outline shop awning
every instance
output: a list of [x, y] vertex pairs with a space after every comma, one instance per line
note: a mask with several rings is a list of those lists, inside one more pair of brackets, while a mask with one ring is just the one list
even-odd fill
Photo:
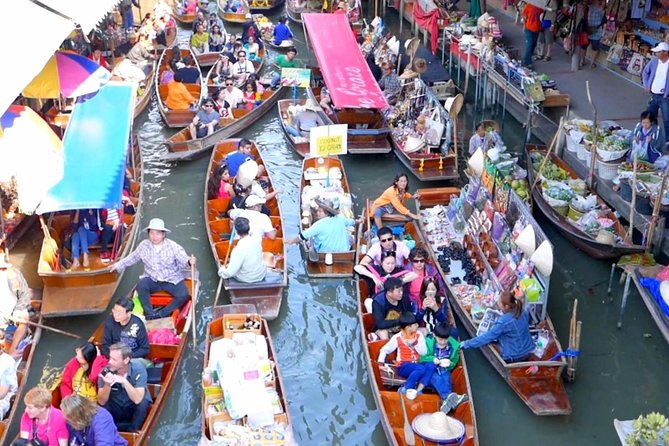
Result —
[[[11, 68], [3, 70], [0, 94], [0, 114], [4, 113], [27, 84], [39, 73], [63, 42], [79, 24], [86, 35], [120, 0], [44, 0], [40, 2], [53, 9], [53, 11], [29, 0], [11, 0], [3, 3], [3, 13], [0, 17], [0, 47], [5, 61], [12, 61]], [[38, 30], [38, 38], [26, 38], [27, 29]]]
[[320, 68], [334, 104], [338, 108], [374, 108], [379, 109], [388, 106], [387, 102], [372, 74], [359, 48], [347, 18], [345, 14], [312, 14], [302, 14], [307, 29], [311, 45], [316, 55]]
[[74, 108], [63, 139], [64, 155], [65, 160], [62, 179], [51, 188], [38, 207], [37, 214], [62, 210], [116, 207], [120, 204], [126, 164], [126, 157], [130, 135], [134, 107], [135, 89], [131, 84], [111, 81], [89, 100], [80, 99]]

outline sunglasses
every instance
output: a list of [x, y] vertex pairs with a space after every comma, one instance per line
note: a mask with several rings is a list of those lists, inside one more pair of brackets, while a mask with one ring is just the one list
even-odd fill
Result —
[[232, 86], [234, 84], [232, 83], [227, 83], [224, 85], [228, 86]]
[[384, 239], [380, 239], [380, 242], [383, 243], [388, 242], [393, 240], [393, 238], [386, 238]]
[[414, 259], [413, 258], [412, 263], [424, 263], [427, 261], [424, 259]]
[[205, 104], [204, 107], [206, 108], [210, 108], [214, 106], [211, 104]]

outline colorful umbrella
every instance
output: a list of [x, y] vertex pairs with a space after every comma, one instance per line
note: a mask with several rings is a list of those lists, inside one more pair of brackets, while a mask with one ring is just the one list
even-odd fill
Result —
[[96, 92], [111, 79], [111, 73], [86, 57], [71, 52], [57, 51], [49, 60], [42, 70], [24, 89], [22, 93], [24, 97], [37, 98], [57, 98], [61, 95], [68, 98], [80, 96]]
[[9, 181], [12, 177], [16, 177], [20, 208], [23, 213], [32, 213], [51, 187], [61, 179], [63, 174], [63, 147], [62, 142], [47, 123], [29, 107], [13, 105], [0, 118], [0, 125], [2, 129], [0, 136], [0, 181]]

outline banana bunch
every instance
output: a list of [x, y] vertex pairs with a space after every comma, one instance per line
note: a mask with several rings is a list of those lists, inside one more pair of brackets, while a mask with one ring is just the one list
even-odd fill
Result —
[[[631, 446], [668, 444], [669, 438], [669, 430], [666, 429], [669, 425], [669, 419], [660, 413], [652, 412], [645, 416], [641, 416], [633, 422], [634, 432], [626, 438], [626, 445]], [[662, 433], [662, 440], [658, 441], [659, 434]]]

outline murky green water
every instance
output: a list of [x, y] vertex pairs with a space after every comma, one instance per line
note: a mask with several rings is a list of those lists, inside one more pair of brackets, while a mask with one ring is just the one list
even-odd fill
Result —
[[[615, 445], [617, 441], [612, 424], [613, 418], [628, 419], [655, 409], [669, 414], [669, 349], [635, 291], [631, 294], [622, 330], [616, 329], [622, 287], [615, 287], [613, 304], [605, 294], [610, 264], [592, 260], [572, 247], [546, 222], [539, 219], [555, 247], [555, 268], [552, 276], [549, 313], [565, 346], [573, 299], [579, 298], [579, 319], [583, 321], [582, 343], [576, 383], [567, 385], [573, 408], [572, 416], [544, 418], [534, 416], [477, 351], [466, 352], [482, 446], [526, 445]], [[309, 281], [297, 246], [288, 248], [289, 283], [280, 315], [270, 326], [282, 371], [296, 437], [301, 445], [386, 445], [363, 363], [352, 280]], [[154, 103], [137, 123], [145, 164], [145, 199], [142, 209], [142, 223], [153, 217], [162, 217], [173, 231], [171, 236], [197, 257], [202, 285], [197, 308], [199, 337], [201, 341], [218, 280], [204, 228], [203, 209], [203, 187], [208, 158], [173, 166], [160, 162], [157, 155], [165, 149], [161, 143], [172, 131], [165, 130]], [[189, 343], [150, 445], [196, 445], [201, 431], [201, 380], [203, 341], [195, 351]], [[286, 237], [295, 236], [298, 225], [298, 201], [301, 160], [284, 141], [275, 112], [269, 113], [241, 136], [256, 139], [279, 190]], [[369, 157], [344, 157], [345, 167], [357, 204], [381, 194], [397, 171], [405, 170], [393, 155]], [[77, 341], [47, 332], [38, 346], [36, 364], [29, 377], [31, 385], [44, 380], [71, 357]], [[88, 336], [106, 316], [50, 320], [54, 326]], [[506, 122], [504, 136], [509, 147], [518, 147], [525, 132], [514, 122]], [[127, 272], [117, 296], [127, 294], [141, 269], [136, 267]], [[15, 252], [35, 250], [39, 245], [39, 235], [24, 240]], [[473, 118], [465, 109], [461, 128], [472, 129]], [[412, 188], [419, 184], [411, 178]]]

